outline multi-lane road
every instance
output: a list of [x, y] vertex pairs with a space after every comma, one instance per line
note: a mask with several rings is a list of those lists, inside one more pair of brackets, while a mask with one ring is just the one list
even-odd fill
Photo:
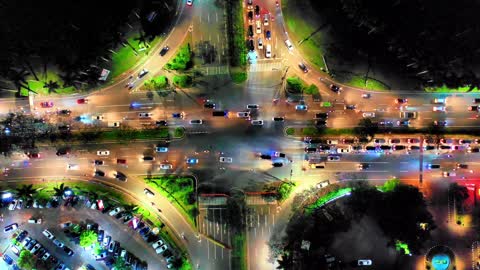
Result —
[[[182, 7], [175, 26], [160, 47], [142, 66], [119, 78], [110, 86], [90, 94], [61, 97], [36, 97], [31, 108], [26, 101], [0, 100], [0, 113], [15, 112], [21, 107], [40, 117], [47, 117], [54, 122], [70, 124], [73, 129], [95, 125], [107, 127], [109, 122], [117, 122], [137, 128], [159, 120], [166, 120], [171, 127], [185, 127], [186, 135], [184, 139], [170, 142], [168, 153], [154, 153], [155, 140], [134, 142], [127, 144], [93, 144], [72, 145], [72, 153], [66, 157], [57, 157], [53, 147], [40, 147], [41, 158], [28, 160], [21, 156], [1, 160], [1, 166], [11, 168], [9, 176], [1, 176], [1, 180], [82, 178], [108, 182], [143, 199], [143, 175], [173, 173], [197, 175], [199, 186], [213, 184], [228, 191], [232, 187], [243, 188], [255, 183], [265, 183], [286, 179], [315, 183], [327, 179], [334, 181], [362, 180], [383, 181], [392, 177], [415, 181], [422, 175], [424, 182], [458, 178], [472, 179], [480, 174], [480, 164], [476, 153], [467, 153], [468, 145], [462, 145], [458, 150], [398, 151], [360, 151], [341, 154], [339, 161], [326, 161], [324, 169], [312, 169], [308, 160], [325, 159], [327, 154], [305, 153], [306, 144], [300, 140], [283, 136], [287, 126], [302, 127], [312, 125], [315, 113], [329, 111], [328, 126], [336, 128], [354, 127], [367, 111], [375, 114], [374, 121], [390, 121], [395, 127], [402, 111], [417, 112], [416, 118], [410, 120], [410, 127], [427, 127], [434, 121], [447, 121], [448, 127], [475, 128], [478, 124], [477, 112], [467, 111], [476, 95], [472, 94], [432, 94], [407, 91], [373, 92], [343, 86], [339, 94], [332, 92], [330, 86], [333, 82], [323, 73], [314, 70], [304, 73], [297, 64], [305, 61], [295, 48], [297, 41], [292, 40], [293, 50], [287, 49], [284, 42], [288, 37], [280, 8], [272, 0], [262, 2], [261, 9], [270, 12], [269, 29], [271, 33], [272, 58], [266, 59], [262, 50], [258, 48], [260, 59], [249, 67], [249, 80], [243, 85], [227, 84], [216, 89], [180, 89], [164, 97], [156, 96], [150, 97], [143, 91], [131, 91], [125, 87], [130, 75], [136, 76], [141, 69], [146, 68], [150, 72], [138, 82], [159, 74], [185, 38], [191, 38], [193, 45], [207, 41], [216, 49], [215, 59], [202, 62], [200, 68], [207, 77], [228, 73], [224, 7], [213, 0], [194, 1], [194, 5]], [[274, 269], [266, 260], [265, 243], [269, 236], [270, 226], [276, 222], [274, 210], [269, 206], [254, 206], [252, 214], [252, 222], [249, 228], [249, 269]], [[335, 106], [327, 109], [307, 98], [308, 111], [295, 111], [295, 103], [288, 103], [283, 88], [283, 77], [294, 74], [319, 87], [323, 101], [331, 101]], [[201, 269], [229, 269], [230, 253], [205, 240], [185, 243], [193, 263], [199, 265]], [[157, 197], [153, 201], [162, 207], [161, 215], [177, 234], [185, 233], [186, 239], [197, 239], [197, 233], [165, 199]], [[228, 228], [223, 227], [219, 213], [219, 220], [206, 220], [199, 229], [203, 233], [222, 239], [229, 236]], [[259, 109], [251, 111], [251, 119], [264, 120], [264, 126], [253, 126], [250, 121], [237, 117], [235, 113], [246, 111], [247, 104], [258, 104]], [[214, 102], [219, 110], [229, 110], [229, 117], [212, 117], [212, 110], [204, 107], [199, 96], [207, 97]], [[284, 166], [277, 168], [272, 166], [272, 160], [258, 158], [259, 153], [268, 154], [283, 152], [286, 158], [276, 158]], [[107, 173], [107, 177], [92, 177], [95, 159], [105, 159], [105, 165], [99, 168]], [[128, 181], [120, 182], [111, 177], [114, 170], [127, 174]], [[159, 165], [167, 160], [174, 166], [170, 171], [160, 170]], [[69, 116], [56, 116], [56, 109], [68, 109], [73, 113]], [[199, 164], [189, 167], [184, 160], [188, 157], [198, 158]], [[105, 149], [111, 151], [108, 157], [98, 157], [95, 151]], [[170, 51], [162, 58], [158, 51], [165, 45], [170, 45]], [[40, 102], [53, 101], [54, 108], [41, 108]], [[151, 118], [139, 119], [138, 112], [152, 112]], [[141, 161], [142, 155], [154, 155], [155, 161]], [[433, 112], [433, 106], [445, 106], [446, 112]], [[173, 118], [172, 113], [185, 112], [185, 119]], [[219, 157], [232, 157], [233, 163], [221, 163]], [[408, 98], [407, 104], [395, 104], [396, 98]], [[203, 125], [190, 125], [189, 120], [202, 119]], [[466, 163], [469, 169], [454, 169], [457, 163]], [[360, 163], [367, 163], [371, 166], [364, 171], [357, 168]], [[116, 164], [118, 158], [127, 160], [128, 167]], [[67, 170], [67, 164], [77, 164], [80, 170]], [[284, 122], [273, 122], [272, 118], [278, 116], [286, 117]], [[435, 104], [435, 98], [445, 98], [445, 105]], [[427, 169], [428, 164], [439, 164], [442, 169]], [[103, 121], [92, 121], [92, 116], [103, 115]], [[443, 177], [443, 171], [454, 172], [456, 176]], [[88, 98], [88, 104], [78, 104], [77, 99]], [[408, 146], [405, 136], [402, 141], [394, 144]], [[344, 105], [355, 105], [355, 110], [346, 110]], [[362, 98], [365, 92], [372, 96], [367, 99]], [[73, 119], [81, 116], [84, 120], [80, 122]], [[398, 138], [389, 134], [385, 139]], [[457, 140], [448, 145], [460, 145]], [[263, 263], [254, 264], [257, 259]], [[377, 145], [390, 145], [386, 142]], [[255, 35], [255, 47], [258, 39]]]

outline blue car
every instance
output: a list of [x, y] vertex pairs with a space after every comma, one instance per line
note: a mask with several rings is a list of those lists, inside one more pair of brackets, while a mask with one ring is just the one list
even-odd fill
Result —
[[9, 256], [6, 254], [3, 255], [3, 259], [8, 265], [12, 265], [13, 263], [13, 259]]
[[149, 231], [150, 233], [150, 228], [146, 226], [147, 227], [145, 227], [139, 231], [140, 235], [143, 235], [141, 236], [148, 234]]
[[194, 158], [187, 158], [186, 163], [189, 164], [198, 164], [198, 159]]
[[295, 108], [297, 111], [307, 111], [308, 107], [309, 106], [302, 104], [298, 104], [300, 105], [296, 105]]
[[181, 113], [172, 113], [172, 117], [175, 118], [184, 118], [184, 113], [183, 112]]
[[168, 152], [168, 147], [156, 147], [156, 152], [159, 152], [164, 153]]

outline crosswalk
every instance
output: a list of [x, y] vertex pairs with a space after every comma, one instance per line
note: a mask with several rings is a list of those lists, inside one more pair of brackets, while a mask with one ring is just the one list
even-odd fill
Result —
[[262, 72], [276, 70], [281, 70], [283, 67], [281, 62], [277, 61], [270, 61], [266, 62], [258, 62], [249, 66], [249, 72]]

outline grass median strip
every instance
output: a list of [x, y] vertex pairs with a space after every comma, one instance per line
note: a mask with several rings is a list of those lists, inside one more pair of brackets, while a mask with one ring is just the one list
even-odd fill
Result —
[[163, 176], [145, 177], [144, 179], [146, 183], [155, 190], [170, 201], [171, 203], [175, 205], [178, 209], [194, 227], [196, 226], [195, 219], [197, 215], [198, 211], [196, 206], [196, 202], [194, 186], [195, 185], [193, 177], [170, 175], [168, 176]]
[[[232, 269], [245, 270], [247, 269], [247, 263], [246, 259], [247, 253], [247, 243], [245, 233], [238, 233], [233, 236], [232, 243], [232, 248], [231, 259]], [[254, 259], [253, 257], [252, 260]]]

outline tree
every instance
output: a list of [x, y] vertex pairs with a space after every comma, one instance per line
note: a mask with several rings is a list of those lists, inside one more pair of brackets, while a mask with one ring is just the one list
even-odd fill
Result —
[[64, 183], [61, 183], [60, 186], [55, 187], [53, 188], [54, 192], [54, 195], [58, 197], [62, 197], [63, 199], [64, 194], [67, 189], [69, 189], [69, 188], [67, 185], [66, 187]]
[[289, 252], [286, 252], [282, 254], [280, 259], [278, 261], [277, 259], [278, 265], [276, 269], [283, 269], [287, 270], [289, 269], [293, 269], [294, 266], [293, 257]]
[[458, 185], [458, 183], [451, 183], [449, 188], [450, 192], [452, 195], [455, 203], [456, 209], [459, 213], [463, 213], [464, 207], [464, 203], [469, 197], [468, 190], [466, 186]]
[[24, 89], [28, 90], [30, 92], [37, 93], [29, 87], [27, 80], [26, 82], [26, 77], [31, 74], [30, 73], [24, 69], [16, 70], [18, 69], [11, 68], [8, 72], [7, 76], [9, 80], [13, 83], [19, 94], [20, 94], [21, 90]]
[[19, 265], [22, 269], [29, 270], [33, 269], [35, 266], [35, 262], [36, 260], [34, 256], [30, 251], [26, 250], [22, 250], [19, 257], [17, 261], [18, 267]]
[[31, 184], [27, 185], [23, 185], [15, 190], [16, 196], [26, 201], [32, 199], [37, 192], [37, 190], [35, 189], [33, 189], [33, 185]]
[[378, 131], [378, 126], [377, 124], [372, 122], [371, 118], [364, 118], [359, 121], [359, 123], [357, 127], [355, 127], [354, 132], [362, 139], [368, 139], [369, 141], [373, 140], [373, 139], [375, 135]]
[[190, 49], [190, 44], [181, 47], [180, 48], [176, 56], [170, 61], [166, 64], [165, 68], [171, 70], [184, 70], [188, 69], [191, 65], [192, 63], [191, 59], [192, 55], [192, 53]]
[[138, 212], [139, 208], [139, 206], [134, 204], [127, 204], [123, 206], [124, 210], [122, 211], [127, 215], [132, 215], [132, 216]]
[[98, 237], [97, 233], [91, 230], [85, 230], [87, 231], [83, 231], [80, 235], [80, 246], [85, 248], [86, 247], [90, 247], [90, 246], [98, 241], [97, 238]]
[[116, 259], [114, 264], [113, 265], [113, 269], [118, 270], [127, 270], [131, 269], [130, 267], [125, 265], [125, 260], [122, 258], [120, 257]]
[[146, 81], [144, 82], [144, 86], [146, 90], [160, 90], [166, 88], [168, 85], [168, 78], [167, 80], [166, 76], [157, 76], [157, 77], [150, 79], [152, 80]]
[[148, 41], [147, 37], [143, 31], [139, 31], [139, 36], [133, 39], [136, 41], [137, 41], [139, 46], [144, 46], [145, 48], [149, 48], [150, 46], [148, 42]]
[[305, 88], [305, 84], [300, 78], [296, 77], [290, 77], [286, 79], [287, 85], [287, 90], [288, 90], [293, 93], [302, 93], [303, 89]]
[[183, 88], [190, 86], [192, 83], [192, 77], [188, 75], [182, 74], [184, 75], [175, 75], [173, 78], [173, 84], [176, 86]]
[[51, 93], [56, 92], [56, 90], [60, 88], [60, 84], [59, 86], [58, 82], [52, 80], [48, 80], [50, 81], [44, 83], [44, 88], [47, 88], [48, 90], [49, 95]]
[[288, 198], [288, 197], [291, 193], [293, 190], [295, 186], [295, 183], [293, 182], [282, 182], [278, 188], [277, 193], [277, 199], [280, 201], [282, 201]]

